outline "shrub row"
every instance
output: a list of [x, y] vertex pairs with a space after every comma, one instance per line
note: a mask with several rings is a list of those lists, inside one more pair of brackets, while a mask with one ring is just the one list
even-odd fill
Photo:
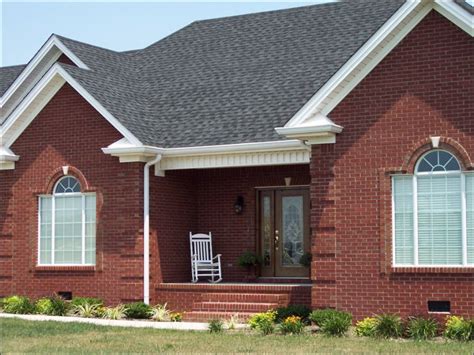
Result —
[[[352, 323], [352, 317], [351, 313], [330, 309], [319, 309], [311, 312], [303, 306], [291, 306], [253, 315], [248, 321], [250, 328], [256, 330], [265, 335], [271, 334], [278, 329], [283, 334], [301, 334], [304, 330], [304, 325], [311, 322], [317, 326], [323, 335], [343, 337], [348, 331]], [[395, 338], [406, 337], [417, 340], [428, 340], [440, 335], [440, 326], [435, 319], [420, 317], [409, 317], [405, 323], [398, 315], [390, 314], [382, 314], [363, 319], [356, 324], [355, 331], [358, 336], [385, 338]], [[466, 319], [456, 316], [449, 316], [446, 321], [442, 335], [448, 339], [464, 341], [474, 341], [474, 319]]]
[[182, 313], [172, 312], [168, 309], [166, 304], [162, 305], [150, 306], [142, 302], [137, 302], [110, 307], [106, 307], [101, 299], [96, 298], [76, 297], [70, 301], [66, 301], [57, 295], [49, 297], [41, 298], [34, 302], [23, 296], [13, 296], [0, 299], [0, 312], [19, 314], [38, 314], [60, 316], [70, 315], [75, 316], [89, 318], [124, 319], [150, 319], [158, 321], [182, 321]]

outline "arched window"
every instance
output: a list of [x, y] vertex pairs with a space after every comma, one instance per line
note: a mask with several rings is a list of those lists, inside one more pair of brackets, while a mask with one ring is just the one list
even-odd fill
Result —
[[39, 199], [39, 265], [95, 265], [96, 202], [95, 194], [81, 193], [81, 183], [73, 176], [64, 176], [56, 183], [52, 195], [42, 196]]
[[442, 150], [432, 150], [421, 157], [415, 167], [414, 176], [402, 175], [393, 176], [393, 235], [394, 265], [399, 266], [466, 266], [474, 264], [474, 174], [463, 172], [459, 163], [455, 156], [449, 152]]

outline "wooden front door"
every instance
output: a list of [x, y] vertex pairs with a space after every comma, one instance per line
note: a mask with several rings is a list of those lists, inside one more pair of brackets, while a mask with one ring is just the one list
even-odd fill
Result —
[[310, 237], [309, 214], [310, 209], [308, 188], [294, 188], [265, 189], [258, 192], [259, 196], [259, 250], [262, 258], [261, 277], [309, 277], [309, 268], [301, 265], [300, 260], [303, 255], [310, 251]]

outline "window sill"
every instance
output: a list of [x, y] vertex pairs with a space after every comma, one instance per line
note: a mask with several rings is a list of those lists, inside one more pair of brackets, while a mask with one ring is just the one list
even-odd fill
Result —
[[76, 265], [72, 266], [52, 265], [36, 265], [34, 271], [37, 272], [43, 272], [41, 271], [50, 272], [67, 272], [71, 271], [78, 272], [76, 271], [85, 272], [95, 272], [96, 270], [96, 266], [94, 265]]
[[474, 274], [474, 266], [462, 267], [412, 267], [408, 266], [402, 267], [397, 267], [391, 266], [391, 273], [406, 274], [427, 274], [425, 273], [432, 274]]

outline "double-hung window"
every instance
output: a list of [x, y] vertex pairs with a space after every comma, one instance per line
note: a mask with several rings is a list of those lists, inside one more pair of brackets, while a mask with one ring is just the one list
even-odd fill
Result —
[[39, 253], [38, 257], [39, 265], [94, 265], [96, 248], [96, 194], [81, 193], [81, 186], [78, 180], [71, 176], [65, 176], [58, 181], [54, 188], [52, 195], [40, 196], [39, 201]]
[[420, 158], [416, 166], [414, 175], [396, 175], [392, 177], [393, 225], [393, 236], [394, 266], [432, 266], [445, 267], [474, 266], [474, 174], [463, 172], [457, 159], [451, 153], [441, 150], [432, 150]]

